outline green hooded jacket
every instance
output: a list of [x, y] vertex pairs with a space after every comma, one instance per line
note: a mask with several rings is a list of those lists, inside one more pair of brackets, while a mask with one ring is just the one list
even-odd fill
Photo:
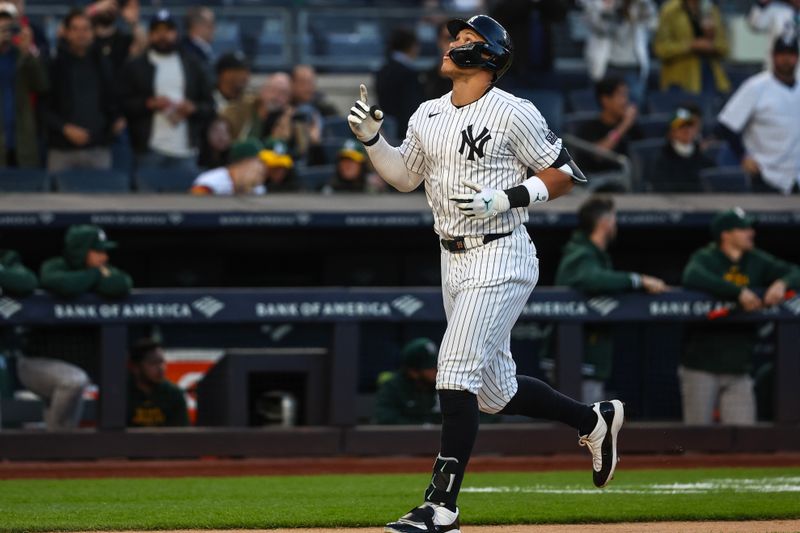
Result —
[[131, 277], [123, 271], [106, 264], [110, 275], [104, 276], [100, 269], [85, 267], [87, 253], [92, 249], [106, 251], [116, 247], [116, 243], [106, 240], [105, 234], [99, 227], [92, 225], [79, 225], [70, 227], [66, 235], [63, 256], [49, 259], [42, 264], [40, 271], [40, 279], [42, 287], [60, 296], [74, 297], [91, 291], [107, 297], [122, 297], [129, 294], [133, 285]]
[[[556, 285], [571, 287], [591, 295], [625, 292], [638, 288], [638, 274], [614, 270], [609, 253], [598, 248], [583, 231], [576, 230], [564, 248], [555, 279]], [[613, 341], [608, 326], [587, 324], [584, 330], [584, 376], [594, 379], [604, 381], [610, 377], [613, 358]]]
[[33, 292], [38, 284], [35, 273], [23, 265], [19, 255], [16, 251], [6, 250], [0, 250], [0, 288], [3, 293], [19, 296], [25, 296]]
[[[780, 278], [792, 289], [800, 289], [800, 268], [757, 249], [744, 253], [738, 262], [731, 261], [720, 249], [715, 242], [697, 251], [691, 256], [684, 270], [682, 282], [685, 288], [706, 291], [719, 299], [736, 300], [744, 287], [766, 288]], [[681, 364], [689, 368], [722, 374], [743, 374], [749, 372], [755, 339], [755, 325], [722, 323], [695, 325], [688, 328]]]

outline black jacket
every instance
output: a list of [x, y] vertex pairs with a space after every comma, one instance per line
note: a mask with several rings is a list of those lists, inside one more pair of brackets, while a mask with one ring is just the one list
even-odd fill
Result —
[[411, 116], [424, 99], [423, 88], [419, 80], [419, 72], [394, 59], [390, 58], [387, 62], [378, 72], [376, 76], [376, 85], [378, 101], [381, 108], [386, 114], [394, 117], [397, 122], [397, 136], [401, 139], [405, 137], [408, 123]]
[[[154, 82], [155, 68], [149, 60], [147, 51], [126, 64], [120, 73], [118, 80], [121, 105], [127, 119], [133, 147], [138, 154], [148, 151], [152, 127], [153, 113], [146, 105], [146, 101], [154, 95]], [[185, 78], [185, 99], [191, 101], [196, 107], [196, 111], [189, 119], [190, 146], [197, 147], [206, 124], [215, 116], [215, 111], [210, 82], [202, 66], [192, 57], [179, 51]]]
[[64, 137], [63, 128], [66, 123], [71, 123], [88, 129], [91, 137], [88, 145], [80, 148], [96, 146], [105, 146], [111, 143], [113, 122], [121, 115], [118, 105], [112, 78], [112, 68], [108, 60], [95, 48], [91, 49], [84, 60], [75, 56], [62, 47], [57, 56], [50, 62], [50, 79], [56, 81], [47, 96], [44, 114], [48, 132], [48, 143], [51, 148], [68, 149], [77, 148]]
[[183, 52], [197, 60], [204, 68], [209, 76], [213, 75], [212, 70], [213, 57], [205, 50], [199, 46], [188, 36], [184, 36], [181, 40], [179, 46]]
[[653, 165], [653, 171], [649, 179], [652, 192], [702, 192], [702, 186], [699, 175], [701, 170], [715, 166], [714, 162], [702, 153], [698, 145], [691, 157], [683, 157], [677, 154], [671, 144], [667, 142]]

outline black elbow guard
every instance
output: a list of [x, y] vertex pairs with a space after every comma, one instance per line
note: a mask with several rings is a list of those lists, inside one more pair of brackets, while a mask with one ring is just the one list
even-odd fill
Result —
[[562, 146], [560, 154], [551, 166], [551, 168], [555, 168], [570, 175], [574, 182], [583, 184], [589, 181], [574, 161], [568, 151], [567, 148]]

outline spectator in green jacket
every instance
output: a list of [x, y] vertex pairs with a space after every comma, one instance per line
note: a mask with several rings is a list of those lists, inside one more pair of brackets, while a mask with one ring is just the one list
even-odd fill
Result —
[[60, 296], [67, 297], [74, 297], [85, 293], [92, 292], [109, 297], [122, 297], [131, 293], [132, 281], [128, 274], [110, 265], [108, 251], [117, 247], [116, 243], [108, 240], [105, 233], [100, 227], [93, 225], [76, 225], [70, 227], [66, 234], [63, 256], [47, 260], [41, 267], [40, 277], [42, 287]]
[[[720, 420], [723, 424], [746, 425], [756, 423], [756, 407], [750, 365], [757, 334], [755, 325], [722, 323], [697, 325], [689, 328], [678, 374], [680, 379], [684, 422], [688, 424], [708, 425], [713, 423], [714, 407], [719, 407]], [[739, 207], [716, 215], [710, 224], [714, 242], [693, 253], [683, 272], [683, 285], [687, 288], [705, 291], [719, 298], [738, 302], [738, 308], [747, 313], [776, 305], [782, 302], [788, 289], [800, 289], [800, 268], [754, 247], [753, 221]], [[752, 288], [767, 288], [761, 298]]]
[[402, 368], [398, 371], [379, 377], [379, 386], [375, 411], [375, 424], [411, 424], [440, 423], [441, 419], [435, 387], [438, 349], [434, 342], [426, 338], [417, 338], [408, 343], [402, 350]]
[[163, 349], [159, 343], [149, 338], [139, 339], [131, 351], [129, 363], [130, 378], [128, 388], [127, 420], [129, 426], [146, 427], [187, 426], [189, 422], [186, 400], [183, 391], [165, 377], [166, 365]]
[[[583, 203], [578, 212], [578, 227], [565, 247], [556, 274], [556, 284], [580, 290], [590, 295], [604, 295], [639, 290], [654, 294], [663, 292], [669, 288], [661, 279], [638, 273], [615, 270], [607, 249], [618, 233], [613, 199], [603, 196], [594, 196]], [[606, 324], [586, 325], [584, 339], [584, 377], [582, 385], [582, 400], [586, 403], [593, 403], [606, 397], [605, 383], [612, 373], [613, 347], [611, 331]]]
[[[81, 417], [83, 405], [83, 392], [89, 381], [87, 374], [77, 366], [57, 359], [25, 356], [18, 348], [11, 346], [2, 346], [2, 356], [9, 356], [7, 361], [12, 383], [17, 382], [23, 387], [37, 395], [45, 402], [44, 419], [47, 430], [68, 430], [77, 427]], [[16, 296], [26, 296], [32, 293], [38, 284], [34, 272], [24, 266], [17, 252], [9, 250], [0, 251], [0, 292]], [[8, 343], [15, 346], [14, 338]]]

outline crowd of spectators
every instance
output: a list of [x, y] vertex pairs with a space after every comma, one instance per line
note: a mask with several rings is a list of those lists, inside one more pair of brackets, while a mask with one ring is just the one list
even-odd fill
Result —
[[[100, 0], [70, 11], [60, 24], [57, 43], [49, 47], [42, 31], [25, 18], [23, 2], [2, 0], [0, 6], [0, 86], [2, 119], [0, 162], [1, 167], [45, 168], [53, 175], [74, 169], [115, 169], [130, 173], [169, 172], [180, 190], [218, 194], [259, 193], [298, 189], [365, 191], [386, 190], [372, 179], [349, 180], [347, 188], [333, 171], [351, 138], [346, 128], [328, 133], [329, 124], [342, 124], [343, 118], [318, 89], [314, 67], [296, 64], [289, 72], [271, 72], [260, 87], [254, 87], [249, 59], [241, 52], [216, 53], [214, 49], [215, 12], [202, 6], [190, 6], [181, 24], [165, 9], [142, 22], [137, 1]], [[597, 180], [601, 189], [676, 192], [714, 190], [702, 177], [703, 171], [722, 166], [739, 173], [743, 191], [792, 193], [800, 181], [800, 121], [800, 87], [797, 83], [799, 0], [758, 0], [747, 15], [751, 29], [768, 35], [772, 44], [763, 72], [736, 86], [726, 72], [729, 39], [721, 10], [713, 0], [581, 0], [574, 5], [582, 10], [586, 31], [585, 60], [595, 96], [595, 115], [566, 131], [590, 143], [595, 149], [578, 148], [575, 155], [587, 172], [598, 174], [620, 171], [619, 155], [636, 161], [638, 141], [661, 138], [662, 148], [636, 169], [638, 182]], [[489, 12], [508, 28], [516, 43], [514, 64], [500, 85], [524, 97], [528, 89], [564, 89], [554, 65], [553, 27], [564, 21], [572, 2], [517, 2], [508, 0], [493, 3]], [[385, 65], [375, 73], [377, 100], [387, 117], [388, 138], [401, 139], [410, 116], [422, 100], [443, 95], [450, 87], [435, 67], [423, 72], [416, 67], [421, 45], [416, 30], [398, 27], [387, 36]], [[264, 149], [277, 146], [291, 159], [286, 178], [271, 169]], [[292, 177], [314, 167], [331, 168], [329, 176], [310, 185]], [[436, 26], [437, 51], [445, 54], [451, 42], [444, 24]], [[245, 186], [232, 180], [243, 166], [253, 168], [255, 183]], [[133, 163], [119, 169], [118, 158], [128, 152]], [[653, 105], [652, 97], [672, 103], [668, 108]], [[207, 187], [210, 171], [219, 185]], [[657, 89], [651, 85], [651, 71], [658, 76]], [[642, 126], [661, 120], [661, 129]], [[369, 160], [360, 162], [369, 175]], [[265, 147], [254, 151], [254, 140]], [[653, 157], [668, 164], [652, 164]]]
[[[0, 133], [0, 168], [45, 168], [52, 174], [78, 169], [110, 170], [118, 167], [118, 153], [132, 153], [133, 164], [123, 172], [167, 172], [188, 191], [221, 194], [258, 193], [295, 190], [294, 168], [327, 165], [346, 168], [348, 163], [337, 165], [341, 153], [354, 153], [347, 137], [335, 138], [336, 146], [322, 146], [325, 117], [335, 117], [337, 112], [318, 90], [315, 69], [308, 65], [297, 65], [289, 72], [271, 73], [258, 90], [252, 90], [250, 62], [240, 51], [216, 55], [212, 47], [215, 19], [212, 10], [200, 6], [188, 9], [183, 32], [169, 10], [158, 10], [145, 25], [140, 23], [137, 2], [127, 2], [121, 11], [115, 0], [101, 0], [81, 9], [72, 9], [61, 21], [55, 53], [50, 58], [47, 43], [36, 45], [35, 32], [13, 3], [0, 1], [0, 68], [2, 72], [3, 127]], [[366, 190], [366, 157], [359, 157], [357, 171], [350, 177], [331, 171], [329, 178], [317, 186], [327, 191]]]
[[[586, 0], [583, 5], [589, 30], [585, 53], [590, 75], [594, 79], [598, 113], [595, 118], [581, 122], [574, 133], [598, 149], [577, 155], [589, 172], [610, 172], [620, 165], [610, 152], [633, 159], [650, 157], [638, 169], [642, 189], [660, 192], [697, 192], [714, 189], [715, 184], [703, 181], [704, 171], [724, 166], [735, 177], [721, 186], [726, 190], [791, 193], [800, 187], [800, 124], [787, 118], [800, 113], [800, 87], [797, 83], [799, 2], [776, 0], [755, 3], [748, 18], [752, 30], [769, 33], [770, 51], [764, 71], [746, 79], [739, 88], [733, 86], [723, 63], [729, 51], [728, 37], [719, 7], [709, 0], [666, 0], [656, 15], [654, 4], [648, 0]], [[660, 62], [658, 90], [647, 92], [647, 80], [650, 61], [646, 44], [650, 28], [655, 29], [651, 43], [653, 54]], [[668, 117], [660, 131], [645, 131], [643, 126], [660, 116]], [[647, 154], [654, 138], [663, 140], [655, 155]], [[605, 190], [624, 190], [630, 185], [612, 182]]]

